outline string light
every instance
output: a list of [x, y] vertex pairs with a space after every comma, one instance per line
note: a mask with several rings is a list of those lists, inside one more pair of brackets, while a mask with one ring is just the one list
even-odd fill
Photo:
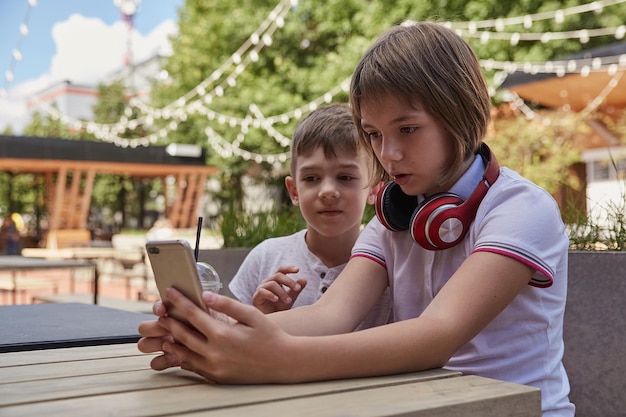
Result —
[[14, 80], [14, 71], [17, 63], [21, 61], [23, 57], [21, 50], [23, 40], [29, 33], [29, 28], [28, 26], [32, 9], [37, 6], [37, 0], [28, 0], [28, 7], [24, 18], [20, 26], [20, 32], [15, 49], [12, 52], [12, 57], [10, 61], [8, 69], [5, 72], [5, 77], [2, 88], [0, 88], [0, 98], [5, 97], [8, 91], [8, 87]]
[[[118, 122], [109, 124], [100, 124], [92, 122], [87, 122], [73, 118], [69, 118], [69, 123], [80, 129], [88, 128], [99, 139], [115, 143], [126, 141], [118, 136], [128, 129], [131, 122], [135, 128], [139, 126], [149, 127], [153, 125], [155, 119], [169, 119], [173, 117], [178, 123], [198, 108], [194, 101], [190, 101], [197, 96], [208, 102], [212, 101], [213, 96], [223, 96], [226, 88], [234, 86], [236, 82], [236, 76], [242, 73], [247, 65], [259, 58], [258, 54], [267, 44], [271, 44], [271, 37], [277, 29], [284, 24], [284, 17], [290, 9], [292, 2], [283, 0], [271, 11], [266, 19], [239, 49], [205, 80], [181, 97], [161, 108], [154, 108], [136, 98], [131, 99], [129, 105], [138, 109], [145, 115], [131, 121], [122, 117]], [[62, 120], [63, 118], [60, 112], [40, 99], [34, 99], [34, 104], [44, 105], [44, 109], [56, 120]], [[155, 142], [154, 134], [143, 138], [126, 140], [131, 144], [140, 143], [150, 144]], [[215, 86], [211, 91], [207, 91], [208, 87], [224, 77], [223, 82]], [[234, 67], [233, 75], [226, 72], [235, 61], [240, 63]], [[167, 124], [167, 130], [174, 130], [177, 126], [177, 122]], [[132, 115], [132, 109], [127, 108], [124, 112]], [[242, 56], [246, 56], [245, 60], [241, 61]], [[247, 54], [252, 46], [251, 54]], [[206, 96], [212, 98], [205, 100]]]
[[554, 74], [560, 77], [570, 74], [582, 74], [592, 72], [614, 71], [618, 68], [626, 68], [626, 54], [612, 56], [591, 58], [563, 60], [558, 60], [542, 62], [532, 62], [530, 61], [522, 62], [486, 60], [479, 60], [481, 67], [488, 71], [495, 70], [500, 70], [510, 74], [519, 71], [530, 74], [546, 73], [547, 74]]
[[453, 22], [449, 21], [441, 23], [451, 29], [466, 29], [471, 32], [475, 31], [482, 28], [494, 28], [498, 31], [502, 31], [506, 26], [521, 25], [526, 29], [530, 29], [534, 22], [552, 19], [558, 23], [563, 21], [564, 17], [586, 13], [588, 12], [601, 13], [605, 7], [616, 5], [626, 2], [626, 0], [600, 0], [585, 4], [568, 8], [551, 11], [543, 12], [527, 15], [504, 18], [491, 19], [479, 21]]
[[[239, 130], [232, 141], [227, 140], [210, 127], [205, 130], [208, 145], [219, 155], [225, 158], [234, 156], [249, 160], [280, 165], [288, 160], [289, 152], [267, 155], [250, 152], [242, 148], [251, 127], [262, 129], [282, 147], [288, 147], [291, 140], [276, 129], [276, 125], [299, 119], [321, 105], [332, 102], [336, 95], [349, 89], [350, 76], [338, 85], [314, 100], [290, 111], [266, 117], [256, 103], [250, 104], [246, 116], [240, 117], [220, 113], [210, 107], [214, 98], [226, 96], [228, 90], [236, 86], [238, 77], [252, 63], [257, 62], [263, 49], [272, 45], [274, 32], [284, 26], [284, 19], [297, 2], [283, 0], [271, 11], [263, 22], [233, 54], [208, 77], [182, 96], [161, 108], [155, 108], [136, 97], [131, 99], [123, 117], [117, 123], [101, 124], [70, 118], [49, 105], [45, 107], [52, 117], [78, 129], [84, 129], [102, 140], [126, 147], [146, 146], [153, 144], [166, 137], [191, 115], [201, 115], [211, 122]], [[534, 33], [504, 32], [506, 27], [516, 25], [529, 29], [538, 21], [552, 19], [557, 23], [562, 23], [567, 16], [590, 12], [599, 13], [607, 7], [626, 2], [626, 0], [604, 0], [564, 9], [506, 18], [464, 22], [442, 22], [446, 26], [452, 28], [463, 37], [479, 39], [484, 43], [494, 40], [505, 40], [515, 45], [522, 41], [547, 42], [565, 39], [577, 39], [582, 43], [588, 42], [590, 38], [602, 36], [613, 36], [617, 39], [623, 39], [626, 32], [626, 26], [558, 32]], [[544, 62], [521, 62], [486, 60], [479, 61], [484, 70], [496, 71], [489, 89], [492, 96], [507, 74], [517, 71], [533, 74], [548, 73], [560, 76], [577, 73], [583, 76], [592, 72], [605, 71], [613, 77], [599, 96], [590, 102], [581, 115], [589, 114], [597, 108], [617, 85], [626, 65], [626, 55], [575, 60], [559, 60]], [[169, 121], [156, 131], [145, 136], [127, 139], [119, 136], [140, 126], [149, 131], [157, 119]], [[536, 118], [536, 113], [526, 105], [520, 97], [513, 93], [509, 97], [513, 106], [518, 108], [530, 119]], [[135, 119], [129, 118], [137, 109], [141, 115]], [[495, 31], [483, 30], [494, 27]]]
[[616, 27], [592, 29], [588, 29], [560, 32], [526, 33], [512, 32], [474, 31], [459, 29], [455, 30], [457, 34], [465, 38], [475, 38], [480, 39], [481, 43], [486, 43], [490, 40], [506, 40], [513, 46], [517, 45], [520, 41], [539, 41], [543, 43], [559, 40], [578, 39], [581, 44], [585, 44], [589, 42], [590, 38], [605, 36], [613, 36], [618, 40], [623, 38], [626, 30], [626, 26], [623, 25]]

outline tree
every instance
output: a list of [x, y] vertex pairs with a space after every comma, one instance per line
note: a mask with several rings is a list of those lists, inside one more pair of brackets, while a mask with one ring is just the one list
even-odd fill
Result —
[[[273, 0], [242, 0], [236, 3], [214, 0], [186, 0], [179, 11], [179, 33], [172, 38], [173, 55], [167, 59], [164, 69], [170, 76], [153, 87], [148, 105], [153, 107], [154, 122], [120, 132], [119, 137], [131, 138], [162, 130], [168, 133], [160, 136], [161, 143], [194, 143], [208, 148], [208, 163], [221, 168], [222, 200], [238, 212], [243, 208], [243, 177], [247, 174], [260, 182], [271, 184], [279, 196], [288, 162], [261, 158], [255, 161], [255, 155], [281, 154], [288, 151], [286, 144], [279, 141], [281, 135], [289, 139], [299, 119], [311, 108], [306, 106], [338, 86], [349, 77], [359, 58], [372, 41], [387, 27], [409, 20], [430, 20], [464, 22], [529, 15], [587, 4], [589, 0], [523, 0], [516, 2], [489, 0], [454, 0], [426, 1], [404, 0], [300, 0], [296, 2]], [[497, 148], [500, 164], [516, 168], [550, 190], [561, 182], [566, 163], [577, 157], [569, 148], [571, 136], [582, 127], [579, 123], [542, 127], [521, 117], [498, 121], [493, 130], [498, 136], [488, 138], [492, 147]], [[559, 58], [584, 49], [615, 42], [613, 36], [593, 37], [586, 41], [577, 37], [551, 42], [498, 40], [473, 37], [466, 27], [463, 34], [482, 60], [526, 62]], [[619, 26], [626, 20], [626, 2], [605, 7], [602, 12], [588, 12], [534, 21], [530, 29], [521, 24], [504, 27], [501, 33], [556, 32]], [[127, 114], [125, 91], [121, 82], [99, 87], [100, 100], [94, 109], [98, 123], [112, 123], [139, 115], [139, 106]], [[35, 135], [67, 137], [56, 121], [34, 116], [30, 132]], [[111, 180], [97, 186], [93, 197], [102, 205], [113, 204], [123, 182]], [[278, 136], [255, 122], [265, 117], [284, 115], [284, 121], [272, 124]], [[281, 19], [265, 21], [278, 4], [287, 5], [288, 10]], [[248, 42], [258, 51], [254, 58], [249, 54], [234, 55], [235, 51]], [[252, 34], [265, 23], [269, 22], [268, 30], [276, 29], [269, 37], [259, 32], [256, 40]], [[484, 69], [490, 86], [495, 89], [497, 70]], [[347, 101], [346, 92], [341, 90], [329, 99], [333, 101]], [[219, 147], [215, 142], [223, 139], [222, 147], [230, 146], [244, 156]], [[283, 199], [279, 211], [290, 206], [288, 199]], [[134, 186], [125, 182], [123, 189], [132, 192]], [[493, 104], [500, 104], [502, 97], [496, 93]], [[207, 140], [207, 126], [216, 134]], [[623, 121], [614, 128], [624, 132]], [[479, 30], [497, 31], [493, 26]]]
[[[177, 128], [169, 133], [165, 141], [192, 143], [208, 146], [205, 130], [208, 126], [225, 140], [248, 152], [267, 155], [285, 152], [287, 148], [271, 138], [267, 131], [255, 126], [229, 125], [228, 116], [239, 118], [256, 116], [250, 108], [253, 103], [264, 116], [280, 115], [306, 105], [346, 79], [371, 41], [387, 27], [408, 20], [431, 20], [463, 22], [526, 15], [585, 4], [586, 0], [551, 1], [525, 0], [518, 2], [504, 2], [493, 0], [450, 0], [443, 2], [417, 2], [413, 0], [301, 0], [289, 10], [282, 25], [272, 36], [271, 43], [261, 50], [257, 61], [250, 63], [241, 74], [228, 78], [238, 66], [236, 62], [222, 68], [225, 72], [206, 88], [209, 94], [196, 93], [199, 84], [220, 68], [260, 25], [278, 2], [266, 0], [246, 0], [238, 2], [224, 2], [216, 0], [186, 0], [179, 13], [179, 34], [172, 38], [173, 53], [165, 65], [170, 79], [153, 89], [152, 104], [158, 108], [174, 102], [170, 109], [186, 112], [185, 120], [176, 118]], [[522, 166], [526, 175], [536, 170], [538, 183], [547, 184], [545, 178], [553, 176], [560, 181], [562, 159], [546, 165], [547, 157], [557, 155], [552, 145], [566, 143], [561, 140], [573, 132], [538, 132], [530, 121], [519, 120], [509, 126], [499, 125], [498, 132], [505, 132], [507, 146], [524, 148], [524, 159], [516, 161], [520, 153], [504, 153], [500, 163], [513, 166]], [[581, 49], [615, 41], [610, 37], [591, 38], [586, 44], [577, 38], [546, 43], [525, 41], [514, 44], [509, 41], [494, 40], [487, 42], [467, 37], [480, 58], [504, 61], [542, 61], [577, 52]], [[275, 164], [214, 152], [209, 149], [209, 163], [222, 167], [223, 200], [236, 203], [242, 201], [241, 177], [253, 171], [257, 179], [267, 183], [273, 181], [280, 188], [286, 171], [286, 163], [277, 168]], [[537, 20], [529, 30], [520, 24], [505, 29], [510, 32], [519, 31], [555, 32], [587, 28], [620, 26], [626, 18], [626, 4], [614, 5], [604, 13], [583, 13], [558, 19]], [[285, 123], [273, 126], [289, 138], [299, 118], [291, 116]], [[485, 70], [486, 76], [492, 86], [495, 70]], [[333, 101], [346, 101], [344, 92], [333, 97]], [[223, 94], [211, 90], [218, 85], [223, 86]], [[202, 111], [191, 111], [193, 101]], [[189, 98], [175, 102], [187, 93]], [[167, 118], [161, 125], [172, 123]], [[514, 135], [521, 130], [525, 131], [523, 135]], [[494, 96], [497, 105], [501, 98]]]
[[[144, 210], [145, 196], [153, 189], [158, 186], [154, 182], [140, 179], [132, 179], [126, 176], [109, 174], [101, 174], [96, 177], [92, 198], [92, 206], [97, 208], [98, 212], [121, 213], [121, 227], [128, 227], [130, 217], [138, 219], [138, 227], [143, 229], [145, 214]], [[108, 84], [98, 84], [98, 100], [93, 108], [94, 116], [94, 122], [102, 124], [113, 124], [118, 122], [123, 118], [131, 120], [135, 119], [140, 115], [135, 108], [130, 114], [126, 113], [129, 108], [129, 101], [125, 84], [122, 80], [115, 80]], [[142, 127], [136, 127], [133, 129], [127, 128], [117, 135], [122, 138], [131, 138], [146, 135]], [[110, 218], [106, 222], [114, 221]]]

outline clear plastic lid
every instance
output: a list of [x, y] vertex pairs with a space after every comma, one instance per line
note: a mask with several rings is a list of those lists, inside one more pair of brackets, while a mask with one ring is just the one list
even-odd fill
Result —
[[210, 264], [202, 262], [197, 262], [197, 267], [198, 273], [203, 290], [204, 291], [210, 291], [215, 293], [219, 293], [222, 287], [222, 283], [218, 274], [214, 268]]

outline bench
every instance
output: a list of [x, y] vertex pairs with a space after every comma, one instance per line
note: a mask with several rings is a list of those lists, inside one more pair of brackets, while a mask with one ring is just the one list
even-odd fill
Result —
[[91, 241], [91, 232], [87, 229], [60, 229], [49, 231], [46, 240], [46, 249], [59, 249], [73, 247], [87, 246]]

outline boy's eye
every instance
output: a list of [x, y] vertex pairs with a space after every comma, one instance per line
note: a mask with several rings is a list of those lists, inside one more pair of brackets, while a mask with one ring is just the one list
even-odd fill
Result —
[[302, 179], [302, 181], [307, 182], [312, 182], [316, 181], [318, 177], [310, 175], [306, 176], [305, 175]]
[[349, 175], [344, 175], [337, 177], [342, 181], [351, 181], [356, 179], [356, 177]]
[[408, 127], [403, 127], [401, 128], [401, 132], [406, 133], [404, 134], [409, 134], [414, 132], [418, 129], [415, 127], [412, 126]]

